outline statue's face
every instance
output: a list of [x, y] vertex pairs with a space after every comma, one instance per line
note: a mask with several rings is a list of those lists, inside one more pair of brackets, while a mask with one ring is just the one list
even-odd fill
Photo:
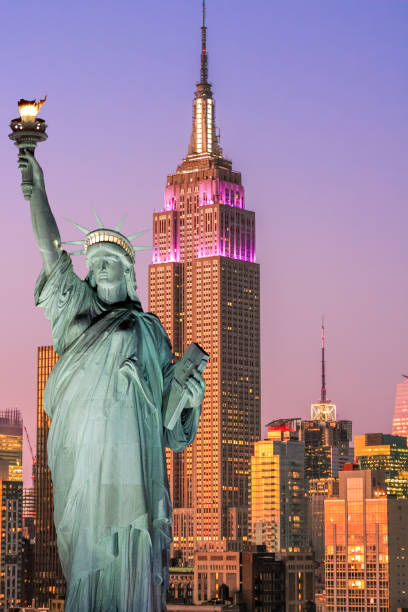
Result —
[[88, 263], [92, 271], [97, 286], [102, 288], [111, 289], [119, 286], [125, 282], [125, 265], [122, 258], [116, 249], [102, 243], [91, 247], [88, 259]]

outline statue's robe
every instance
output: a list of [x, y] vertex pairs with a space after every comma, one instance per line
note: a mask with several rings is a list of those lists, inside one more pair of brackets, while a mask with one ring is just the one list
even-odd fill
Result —
[[165, 598], [168, 581], [168, 560], [171, 535], [171, 506], [166, 468], [165, 446], [179, 452], [193, 441], [198, 425], [200, 409], [185, 409], [173, 431], [164, 428], [162, 420], [173, 372], [170, 342], [157, 316], [143, 312], [139, 302], [129, 301], [111, 306], [103, 303], [88, 282], [80, 280], [75, 274], [69, 257], [64, 251], [50, 274], [41, 273], [36, 288], [36, 305], [45, 308], [46, 317], [51, 321], [54, 347], [59, 356], [47, 382], [44, 399], [44, 407], [51, 420], [48, 442], [48, 460], [54, 486], [54, 514], [60, 560], [68, 585], [66, 612], [158, 612], [166, 609]]

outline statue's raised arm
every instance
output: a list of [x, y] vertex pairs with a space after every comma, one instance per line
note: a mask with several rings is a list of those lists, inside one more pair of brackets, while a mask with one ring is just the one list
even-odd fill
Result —
[[18, 158], [18, 165], [21, 171], [31, 166], [33, 177], [33, 184], [30, 202], [32, 224], [35, 238], [39, 247], [43, 262], [43, 266], [46, 274], [50, 272], [61, 254], [61, 242], [59, 230], [49, 204], [46, 192], [43, 171], [32, 153], [25, 149], [21, 149]]

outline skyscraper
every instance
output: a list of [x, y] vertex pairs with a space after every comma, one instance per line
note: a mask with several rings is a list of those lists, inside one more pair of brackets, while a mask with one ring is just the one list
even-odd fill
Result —
[[0, 610], [6, 610], [20, 605], [22, 596], [23, 575], [22, 560], [22, 502], [23, 494], [22, 471], [22, 433], [23, 425], [20, 411], [16, 408], [1, 410], [0, 415], [0, 505], [1, 509], [0, 526]]
[[0, 525], [1, 529], [0, 536], [0, 611], [18, 607], [21, 602], [23, 586], [22, 543], [22, 505], [23, 485], [22, 481], [8, 481], [4, 480], [0, 482], [0, 496], [1, 510]]
[[352, 422], [347, 420], [337, 420], [336, 405], [327, 399], [325, 347], [325, 328], [323, 323], [321, 329], [321, 384], [320, 401], [311, 404], [311, 420], [302, 421], [301, 430], [301, 437], [305, 445], [305, 489], [307, 496], [307, 530], [308, 540], [314, 551], [316, 560], [320, 565], [316, 571], [317, 590], [324, 589], [324, 499], [338, 487], [337, 477], [345, 464], [353, 461], [353, 452], [350, 444], [352, 437]]
[[383, 470], [385, 474], [385, 483], [388, 496], [408, 499], [408, 456], [407, 437], [395, 436], [379, 433], [356, 436], [354, 440], [354, 450], [355, 460], [363, 470]]
[[34, 566], [35, 544], [35, 490], [32, 488], [23, 488], [22, 511], [22, 533], [23, 537], [22, 544], [22, 605], [25, 606], [31, 604], [34, 597]]
[[242, 553], [242, 597], [245, 607], [248, 612], [256, 612], [264, 610], [272, 610], [284, 612], [285, 608], [285, 564], [283, 560], [276, 558], [275, 554], [266, 552], [252, 552], [246, 551]]
[[327, 612], [345, 612], [351, 610], [358, 612], [372, 612], [376, 611], [391, 612], [408, 607], [408, 556], [407, 552], [408, 508], [408, 500], [389, 499], [386, 495], [383, 471], [355, 470], [341, 471], [338, 499], [334, 497], [325, 500], [325, 530], [326, 608]]
[[394, 411], [392, 430], [392, 435], [403, 436], [408, 437], [408, 377], [404, 375], [404, 381], [397, 384]]
[[23, 488], [23, 507], [23, 536], [30, 539], [35, 540], [35, 490], [32, 488]]
[[18, 408], [11, 408], [0, 411], [0, 480], [22, 481], [22, 435], [23, 425], [20, 412]]
[[203, 23], [201, 29], [201, 71], [194, 98], [192, 134], [187, 154], [175, 173], [167, 177], [163, 210], [153, 215], [154, 256], [149, 269], [149, 309], [159, 316], [171, 340], [176, 358], [180, 357], [190, 343], [195, 340], [212, 356], [205, 371], [206, 389], [200, 424], [195, 443], [181, 454], [167, 454], [170, 489], [173, 505], [173, 552], [191, 564], [195, 549], [215, 550], [221, 547], [237, 548], [248, 536], [248, 491], [250, 459], [254, 442], [260, 438], [260, 365], [259, 266], [255, 261], [255, 213], [245, 209], [245, 196], [240, 173], [232, 169], [232, 163], [224, 157], [216, 130], [214, 97], [208, 78], [205, 7], [203, 2]]
[[346, 421], [342, 420], [329, 422], [325, 421], [303, 421], [302, 425], [301, 438], [305, 445], [305, 472], [306, 486], [312, 479], [331, 478], [336, 478], [345, 464], [353, 461], [353, 452], [350, 446], [352, 426], [351, 421]]
[[304, 444], [298, 440], [298, 424], [296, 420], [280, 420], [271, 422], [268, 426], [268, 438], [255, 443], [254, 454], [251, 460], [251, 507], [252, 543], [258, 545], [265, 545], [268, 552], [298, 552], [303, 550], [306, 542], [305, 531], [304, 461]]
[[57, 549], [56, 536], [53, 513], [53, 493], [51, 476], [47, 459], [47, 443], [50, 421], [44, 410], [43, 396], [46, 383], [52, 369], [58, 358], [52, 346], [43, 346], [38, 348], [37, 411], [37, 459], [35, 467], [36, 538], [35, 555], [35, 570], [34, 585], [35, 597], [41, 605], [48, 603], [49, 599], [65, 595], [65, 582], [59, 560]]
[[336, 405], [327, 400], [325, 349], [325, 329], [322, 323], [321, 332], [321, 395], [319, 403], [311, 403], [311, 420], [302, 422], [301, 437], [305, 444], [305, 471], [306, 489], [310, 480], [325, 478], [336, 478], [345, 463], [349, 463], [353, 458], [350, 443], [352, 436], [352, 421], [345, 420], [337, 421]]
[[[308, 535], [310, 544], [315, 554], [315, 558], [318, 563], [323, 563], [325, 554], [324, 547], [324, 501], [329, 497], [335, 496], [338, 492], [338, 478], [323, 478], [319, 479], [313, 479], [309, 481], [308, 486], [307, 503]], [[324, 582], [324, 566], [316, 573], [321, 582]]]

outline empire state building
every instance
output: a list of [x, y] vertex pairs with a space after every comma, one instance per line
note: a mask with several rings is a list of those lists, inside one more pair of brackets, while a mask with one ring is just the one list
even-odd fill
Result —
[[187, 154], [175, 172], [167, 177], [163, 209], [153, 215], [154, 256], [149, 269], [149, 309], [160, 318], [171, 340], [176, 359], [180, 357], [192, 341], [197, 342], [211, 355], [205, 373], [206, 389], [199, 429], [194, 444], [181, 453], [169, 452], [167, 456], [170, 490], [173, 506], [173, 554], [187, 564], [192, 564], [194, 551], [238, 550], [249, 536], [248, 519], [250, 463], [254, 442], [260, 439], [260, 276], [255, 247], [255, 213], [245, 208], [245, 194], [240, 172], [233, 170], [231, 161], [224, 157], [217, 134], [215, 118], [215, 102], [208, 78], [207, 33], [203, 1], [203, 23], [201, 29], [201, 71], [194, 98], [192, 134]]

